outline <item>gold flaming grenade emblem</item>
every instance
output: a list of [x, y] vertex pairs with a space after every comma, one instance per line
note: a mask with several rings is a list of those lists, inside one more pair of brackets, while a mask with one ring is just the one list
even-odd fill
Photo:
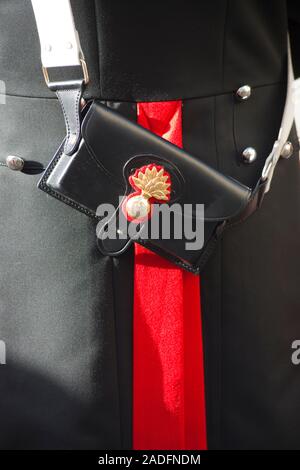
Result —
[[153, 164], [149, 164], [136, 170], [134, 174], [129, 177], [129, 182], [135, 192], [126, 197], [122, 205], [124, 214], [129, 221], [139, 223], [151, 217], [152, 207], [152, 203], [161, 203], [169, 201], [171, 189], [171, 181], [169, 173], [161, 166]]

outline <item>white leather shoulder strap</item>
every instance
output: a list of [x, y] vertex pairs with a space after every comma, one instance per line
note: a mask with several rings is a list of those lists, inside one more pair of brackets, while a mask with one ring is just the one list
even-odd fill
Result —
[[294, 82], [294, 92], [295, 112], [295, 122], [298, 136], [300, 136], [300, 78], [296, 78]]
[[267, 180], [265, 192], [269, 191], [273, 177], [274, 171], [281, 155], [282, 149], [288, 138], [295, 118], [295, 85], [292, 61], [290, 41], [288, 36], [287, 79], [287, 84], [286, 99], [280, 128], [277, 139], [270, 154], [267, 158], [262, 173], [262, 180]]
[[70, 0], [31, 0], [37, 25], [40, 40], [41, 50], [41, 59], [43, 68], [71, 66], [81, 65], [81, 60], [83, 57], [78, 34], [75, 25]]
[[[66, 127], [66, 136], [64, 146], [64, 153], [71, 156], [76, 150], [79, 144], [81, 136], [81, 98], [84, 85], [88, 83], [89, 78], [87, 69], [80, 44], [79, 36], [75, 26], [70, 0], [31, 0], [36, 21], [41, 47], [41, 54], [42, 68], [47, 85], [51, 90], [55, 91], [62, 108]], [[83, 76], [76, 78], [72, 76], [68, 79], [64, 78], [60, 80], [51, 81], [47, 70], [54, 67], [65, 68], [70, 66], [82, 66]], [[65, 73], [61, 75], [65, 78]]]

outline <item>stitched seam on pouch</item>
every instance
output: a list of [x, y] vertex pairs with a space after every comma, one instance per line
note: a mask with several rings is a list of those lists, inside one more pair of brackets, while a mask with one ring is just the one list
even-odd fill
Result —
[[[60, 92], [58, 90], [57, 94], [63, 113], [64, 116], [67, 129], [67, 133], [66, 140], [64, 146], [66, 150], [69, 146], [69, 140], [71, 132], [70, 122], [69, 121]], [[77, 137], [75, 144], [70, 148], [72, 149], [74, 148], [77, 142], [80, 129], [80, 126], [79, 113], [77, 113], [77, 109], [79, 105], [79, 102], [81, 94], [81, 90], [80, 88], [77, 92], [76, 98], [74, 106], [75, 106], [74, 112], [75, 112], [76, 119], [75, 134]], [[71, 93], [75, 90], [69, 89], [65, 89], [67, 90], [63, 90], [63, 93]]]
[[65, 196], [62, 195], [58, 193], [54, 190], [48, 187], [46, 183], [46, 180], [57, 164], [63, 154], [62, 150], [56, 158], [55, 158], [46, 171], [39, 185], [40, 189], [41, 189], [45, 192], [53, 196], [57, 199], [67, 204], [68, 205], [73, 207], [81, 212], [85, 213], [86, 215], [98, 220], [98, 218], [95, 213], [94, 213], [88, 209], [78, 204]]
[[[66, 142], [65, 145], [68, 141], [70, 136], [70, 127], [69, 122], [64, 105], [60, 92], [58, 92], [57, 95], [63, 112], [64, 118], [66, 124], [67, 130]], [[67, 90], [65, 91], [69, 91], [71, 90]]]

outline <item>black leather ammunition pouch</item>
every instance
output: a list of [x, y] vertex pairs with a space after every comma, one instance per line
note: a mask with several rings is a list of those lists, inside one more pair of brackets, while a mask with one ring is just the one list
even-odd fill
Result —
[[[56, 198], [100, 222], [98, 229], [98, 242], [100, 250], [104, 253], [115, 256], [123, 252], [133, 240], [188, 270], [196, 273], [200, 272], [220, 235], [227, 226], [245, 218], [257, 208], [263, 194], [263, 184], [259, 184], [254, 191], [235, 180], [222, 174], [181, 149], [148, 131], [98, 102], [94, 101], [86, 108], [81, 127], [80, 137], [76, 151], [69, 155], [64, 152], [64, 141], [58, 150], [39, 183], [40, 188]], [[160, 231], [153, 236], [150, 229], [153, 224], [153, 215], [152, 208], [162, 208], [162, 206], [172, 208], [173, 215], [182, 225], [182, 234], [178, 238], [172, 227], [169, 236]], [[143, 196], [143, 202], [150, 203], [151, 209], [148, 217], [132, 220], [124, 210], [124, 201], [128, 202], [133, 192]], [[194, 248], [190, 235], [185, 235], [184, 225], [196, 227], [201, 227], [203, 238], [201, 246]], [[126, 219], [135, 224], [138, 234], [128, 234], [118, 228], [118, 224]], [[110, 204], [115, 208], [112, 213], [105, 217], [102, 211], [97, 208]], [[116, 238], [107, 237], [109, 224], [116, 223]], [[199, 205], [203, 205], [205, 211], [199, 210]], [[158, 192], [152, 191], [155, 184]], [[159, 169], [162, 180], [157, 176]], [[166, 197], [160, 192], [165, 189]], [[131, 185], [132, 181], [136, 182], [137, 186]], [[148, 181], [155, 177], [154, 183]], [[148, 176], [144, 176], [146, 169]]]

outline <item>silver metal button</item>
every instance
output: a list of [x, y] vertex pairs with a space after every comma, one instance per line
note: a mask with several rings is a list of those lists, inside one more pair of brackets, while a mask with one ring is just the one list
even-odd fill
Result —
[[251, 95], [251, 87], [248, 85], [243, 85], [245, 86], [241, 86], [236, 92], [236, 95], [238, 99], [243, 101], [248, 99]]
[[281, 151], [281, 152], [280, 156], [285, 159], [287, 159], [291, 157], [293, 153], [293, 146], [291, 142], [287, 141], [284, 145]]
[[251, 147], [247, 147], [243, 152], [242, 155], [245, 163], [249, 164], [253, 162], [257, 159], [257, 153], [255, 149]]
[[16, 171], [22, 171], [22, 170], [24, 166], [24, 161], [21, 157], [10, 155], [6, 157], [6, 164], [9, 169]]

